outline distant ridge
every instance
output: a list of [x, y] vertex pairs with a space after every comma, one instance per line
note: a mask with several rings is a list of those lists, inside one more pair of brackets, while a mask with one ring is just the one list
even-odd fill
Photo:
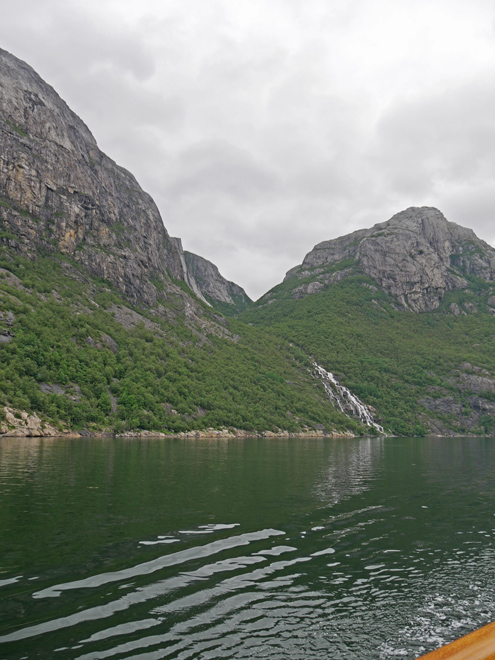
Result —
[[188, 272], [190, 278], [194, 279], [194, 284], [207, 301], [222, 312], [229, 314], [237, 313], [247, 308], [252, 302], [245, 292], [241, 287], [234, 283], [225, 279], [220, 273], [217, 267], [211, 262], [191, 252], [185, 251], [184, 254]]

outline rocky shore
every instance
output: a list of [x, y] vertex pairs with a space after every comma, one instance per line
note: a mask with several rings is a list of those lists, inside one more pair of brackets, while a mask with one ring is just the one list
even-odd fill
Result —
[[215, 438], [228, 439], [253, 437], [278, 438], [285, 437], [312, 438], [317, 437], [350, 438], [355, 437], [351, 432], [328, 431], [306, 428], [298, 432], [290, 432], [286, 430], [266, 431], [255, 433], [245, 430], [224, 428], [220, 429], [211, 428], [200, 430], [196, 430], [175, 434], [144, 430], [138, 431], [129, 431], [115, 435], [112, 429], [97, 432], [87, 431], [75, 431], [47, 423], [35, 414], [30, 414], [24, 411], [8, 407], [4, 407], [0, 412], [3, 412], [3, 419], [0, 424], [0, 437], [62, 437], [73, 438], [96, 437], [143, 438]]

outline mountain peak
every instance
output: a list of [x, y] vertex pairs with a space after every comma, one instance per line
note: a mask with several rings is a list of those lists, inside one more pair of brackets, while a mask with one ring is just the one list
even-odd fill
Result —
[[6, 51], [0, 49], [0, 226], [10, 250], [34, 259], [37, 254], [59, 252], [81, 264], [93, 275], [106, 279], [132, 302], [155, 305], [163, 287], [182, 297], [181, 289], [175, 286], [171, 279], [188, 281], [181, 246], [168, 235], [154, 201], [140, 187], [134, 176], [101, 152], [93, 136], [85, 124], [31, 67]]
[[51, 86], [44, 81], [29, 65], [8, 52], [0, 48], [0, 110], [11, 127], [19, 133], [24, 133], [34, 138], [48, 140], [72, 152], [79, 152], [82, 140], [88, 149], [97, 149], [96, 140], [86, 125], [68, 106]]
[[336, 272], [329, 279], [328, 268], [334, 269], [341, 262], [346, 262], [346, 271], [359, 271], [371, 277], [405, 308], [417, 312], [431, 311], [437, 308], [447, 291], [469, 287], [465, 276], [472, 275], [490, 281], [495, 281], [495, 250], [476, 236], [472, 230], [448, 221], [438, 209], [430, 207], [411, 207], [395, 215], [386, 222], [379, 223], [369, 229], [362, 229], [345, 236], [320, 243], [306, 256], [302, 264], [287, 273], [286, 280], [295, 277], [299, 279], [314, 276], [319, 286], [312, 286], [308, 293], [316, 292], [335, 280]]

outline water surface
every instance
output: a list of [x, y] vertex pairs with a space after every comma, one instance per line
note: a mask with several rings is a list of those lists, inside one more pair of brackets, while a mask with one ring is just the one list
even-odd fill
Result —
[[9, 439], [0, 439], [0, 658], [123, 659], [195, 658], [346, 659], [414, 658], [495, 619], [495, 442], [490, 439], [413, 439], [119, 440]]

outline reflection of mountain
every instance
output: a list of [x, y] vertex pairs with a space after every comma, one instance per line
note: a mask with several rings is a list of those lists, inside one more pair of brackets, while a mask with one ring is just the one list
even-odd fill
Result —
[[381, 468], [384, 454], [384, 438], [363, 438], [358, 440], [338, 441], [332, 442], [327, 464], [321, 471], [318, 481], [315, 485], [314, 492], [324, 505], [331, 506], [349, 498], [367, 491]]
[[0, 488], [11, 482], [29, 478], [39, 469], [41, 457], [48, 452], [50, 448], [58, 440], [39, 438], [20, 438], [3, 438], [0, 442]]
[[[480, 627], [494, 609], [494, 502], [495, 446], [488, 440], [370, 438], [359, 440], [328, 440], [264, 439], [220, 441], [1, 440], [0, 451], [9, 456], [7, 493], [0, 487], [0, 595], [0, 657], [57, 657], [56, 649], [78, 644], [77, 657], [160, 657], [165, 650], [172, 657], [216, 657], [302, 658], [306, 660], [414, 657], [419, 646], [430, 651], [435, 640], [450, 641], [468, 626]], [[23, 460], [29, 466], [40, 463], [34, 479], [20, 479]], [[112, 478], [108, 476], [109, 465], [116, 465]]]
[[447, 440], [432, 438], [426, 438], [420, 443], [421, 450], [416, 458], [422, 465], [428, 479], [434, 488], [451, 490], [454, 486], [452, 482], [452, 474], [460, 474], [463, 486], [464, 498], [466, 502], [481, 502], [487, 497], [491, 497], [491, 493], [487, 489], [487, 483], [490, 483], [489, 490], [495, 485], [495, 478], [493, 474], [493, 438], [475, 438], [466, 437], [462, 438], [451, 438]]

